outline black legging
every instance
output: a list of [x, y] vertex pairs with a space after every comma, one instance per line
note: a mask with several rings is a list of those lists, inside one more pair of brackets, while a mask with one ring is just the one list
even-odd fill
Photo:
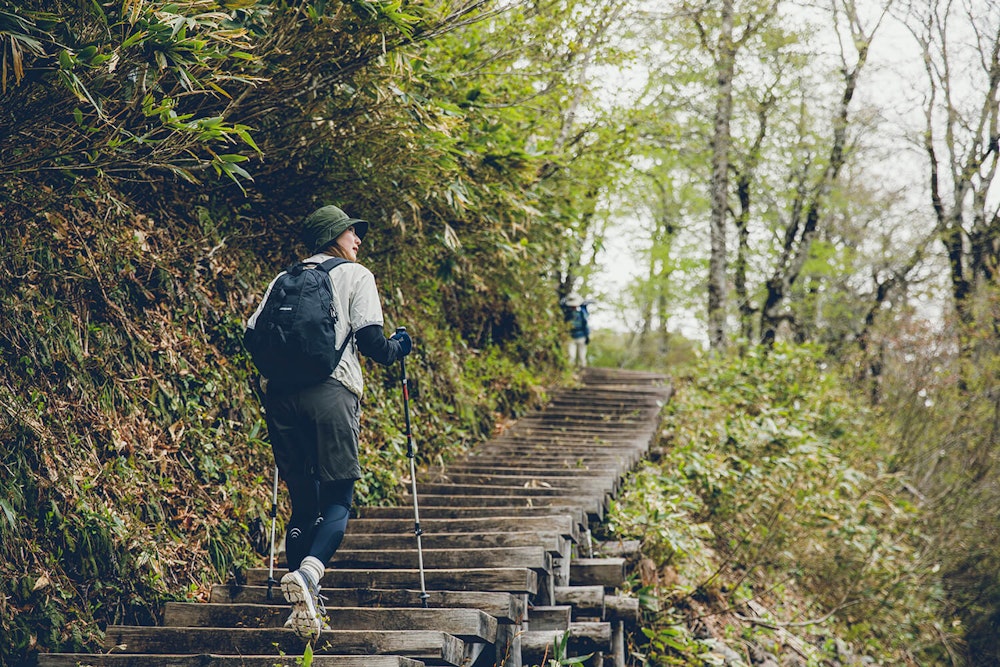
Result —
[[326, 566], [343, 540], [353, 499], [354, 479], [319, 482], [311, 478], [285, 479], [291, 500], [292, 512], [286, 535], [286, 555], [289, 570], [297, 570], [305, 556], [312, 556], [318, 559]]

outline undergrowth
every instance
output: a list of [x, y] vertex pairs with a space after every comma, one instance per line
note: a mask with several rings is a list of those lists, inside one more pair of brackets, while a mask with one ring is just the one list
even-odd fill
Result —
[[769, 353], [753, 349], [741, 358], [703, 359], [676, 381], [676, 394], [667, 408], [661, 436], [663, 457], [638, 469], [610, 513], [610, 530], [618, 537], [641, 538], [645, 559], [632, 586], [646, 610], [643, 634], [633, 651], [648, 665], [700, 665], [720, 658], [717, 641], [740, 646], [747, 662], [760, 645], [793, 647], [801, 664], [821, 665], [843, 653], [845, 645], [884, 664], [950, 664], [949, 651], [960, 635], [961, 625], [946, 616], [938, 567], [924, 555], [919, 513], [908, 494], [906, 480], [883, 466], [876, 420], [817, 349], [780, 347]]

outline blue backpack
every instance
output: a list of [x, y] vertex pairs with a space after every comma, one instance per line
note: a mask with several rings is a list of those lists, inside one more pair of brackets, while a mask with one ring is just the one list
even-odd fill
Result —
[[335, 326], [339, 315], [334, 311], [332, 290], [328, 273], [335, 267], [349, 261], [342, 258], [333, 258], [319, 264], [306, 262], [294, 265], [276, 280], [253, 327], [245, 331], [244, 344], [259, 372], [270, 381], [284, 388], [300, 388], [320, 383], [333, 372], [339, 363], [351, 337], [350, 331], [341, 346], [337, 348]]

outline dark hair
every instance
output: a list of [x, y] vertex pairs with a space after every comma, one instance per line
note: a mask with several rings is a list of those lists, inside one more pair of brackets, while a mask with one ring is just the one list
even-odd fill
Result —
[[346, 254], [342, 248], [334, 241], [327, 245], [322, 251], [323, 253], [352, 261]]

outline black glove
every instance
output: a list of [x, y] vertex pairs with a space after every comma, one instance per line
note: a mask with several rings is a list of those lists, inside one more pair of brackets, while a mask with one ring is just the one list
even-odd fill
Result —
[[412, 351], [412, 340], [406, 331], [394, 333], [389, 339], [396, 342], [400, 345], [400, 356], [405, 357]]
[[585, 344], [589, 345], [590, 343], [590, 339], [588, 335], [586, 338], [585, 336]]

